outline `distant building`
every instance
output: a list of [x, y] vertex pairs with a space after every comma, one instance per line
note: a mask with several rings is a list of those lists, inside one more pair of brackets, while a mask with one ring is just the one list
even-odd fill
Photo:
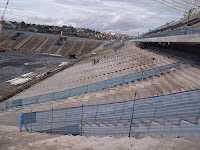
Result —
[[78, 36], [79, 35], [83, 35], [85, 33], [82, 31], [77, 31]]
[[38, 28], [34, 27], [29, 27], [26, 29], [30, 32], [38, 32]]
[[78, 28], [76, 32], [78, 35], [84, 35], [85, 31], [86, 30], [82, 28]]

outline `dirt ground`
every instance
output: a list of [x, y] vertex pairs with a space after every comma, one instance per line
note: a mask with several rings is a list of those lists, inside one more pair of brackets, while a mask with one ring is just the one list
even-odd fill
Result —
[[28, 52], [12, 51], [6, 51], [8, 52], [4, 52], [0, 53], [0, 95], [6, 89], [11, 87], [10, 84], [11, 83], [6, 83], [6, 81], [20, 76], [26, 73], [32, 72], [36, 72], [36, 73], [47, 70], [56, 66], [62, 62], [65, 62], [72, 61], [67, 58], [63, 57], [59, 57], [41, 54], [36, 54]]
[[57, 134], [53, 135], [44, 133], [28, 133], [24, 131], [19, 133], [19, 128], [16, 126], [10, 126], [0, 125], [0, 150], [56, 150], [112, 150], [199, 150], [199, 145], [181, 138], [177, 138], [166, 140], [155, 138], [148, 136], [144, 138], [138, 139], [132, 137], [130, 138], [126, 136], [122, 137], [114, 137], [106, 136], [104, 137], [86, 136], [61, 135]]

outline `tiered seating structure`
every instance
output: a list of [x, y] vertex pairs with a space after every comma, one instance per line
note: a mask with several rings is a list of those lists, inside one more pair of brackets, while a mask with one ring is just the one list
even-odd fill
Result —
[[54, 36], [51, 37], [50, 38], [49, 36], [48, 41], [46, 41], [44, 45], [41, 49], [40, 51], [43, 53], [50, 53], [49, 49], [51, 48], [54, 42], [57, 38]]
[[[108, 53], [105, 52], [95, 57], [87, 59], [85, 63], [76, 65], [71, 68], [65, 70], [46, 80], [40, 84], [33, 86], [33, 89], [29, 92], [23, 92], [23, 97], [34, 96], [40, 94], [45, 94], [69, 89], [105, 80], [124, 75], [135, 73], [165, 65], [174, 63], [179, 61], [167, 58], [166, 58], [155, 53], [148, 52], [144, 50], [143, 51], [138, 48], [130, 49], [132, 48], [126, 48], [118, 52], [114, 52], [107, 50]], [[96, 64], [94, 64], [94, 59], [100, 61]], [[52, 87], [58, 87], [56, 88], [50, 88]], [[17, 98], [22, 98], [21, 96]]]
[[84, 47], [83, 48], [80, 53], [83, 54], [83, 55], [88, 53], [88, 51], [89, 53], [91, 49], [94, 49], [102, 44], [102, 42], [98, 41], [94, 42], [96, 43], [92, 43], [89, 41], [85, 41]]
[[21, 114], [20, 121], [20, 129], [23, 125], [28, 132], [47, 132], [51, 133], [74, 134], [97, 135], [120, 135], [143, 134], [160, 134], [163, 136], [170, 136], [167, 134], [172, 134], [172, 137], [185, 137], [193, 135], [196, 135], [191, 139], [198, 142], [198, 140], [200, 129], [199, 106], [200, 90], [191, 91], [180, 93], [172, 94], [164, 96], [154, 97], [145, 99], [128, 101], [124, 102], [99, 105], [84, 106], [62, 109], [44, 111]]
[[1, 40], [2, 43], [10, 37], [13, 33], [11, 32], [2, 32], [2, 33], [1, 37], [2, 35]]
[[13, 36], [14, 38], [17, 33], [13, 33], [15, 34], [11, 34], [11, 36], [6, 38], [8, 39], [6, 40], [3, 42], [2, 41], [2, 46], [6, 48], [7, 49], [11, 49], [13, 44], [16, 45], [13, 43], [17, 43], [15, 42], [19, 43], [25, 39], [26, 38], [28, 37], [24, 34], [23, 34], [19, 37], [20, 38], [16, 40], [12, 40]]
[[157, 28], [157, 29], [150, 32], [150, 33], [152, 32], [153, 33], [168, 31], [168, 29], [175, 30], [185, 28], [193, 30], [199, 29], [200, 27], [200, 17], [199, 19], [200, 13], [198, 13], [194, 14], [189, 16], [190, 17], [186, 16], [183, 18], [172, 22], [162, 26], [163, 27]]
[[75, 54], [79, 52], [83, 49], [84, 45], [84, 41], [82, 40], [76, 40], [74, 44], [72, 50], [74, 50], [69, 53], [74, 54]]
[[[199, 104], [200, 74], [200, 67], [193, 62], [185, 61], [185, 59], [166, 54], [160, 52], [144, 50], [135, 47], [133, 43], [129, 43], [118, 51], [105, 50], [99, 49], [98, 54], [92, 58], [88, 58], [42, 82], [34, 86], [9, 100], [24, 98], [41, 94], [45, 94], [82, 86], [100, 81], [109, 79], [124, 75], [130, 74], [165, 65], [175, 63], [181, 61], [181, 70], [173, 69], [169, 70], [147, 78], [143, 78], [135, 81], [98, 91], [81, 94], [73, 97], [65, 98], [55, 101], [48, 102], [22, 107], [19, 111], [27, 110], [31, 111], [33, 107], [36, 112], [27, 114], [22, 117], [22, 124], [26, 124], [29, 131], [33, 131], [46, 132], [51, 132], [72, 134], [107, 135], [128, 134], [131, 126], [131, 134], [157, 134], [155, 133], [165, 134], [162, 132], [173, 133], [177, 136], [185, 133], [185, 126], [188, 132], [199, 133]], [[136, 108], [134, 113], [138, 117], [131, 117], [133, 108]], [[41, 127], [41, 117], [46, 117], [49, 119], [42, 121], [42, 129]], [[33, 119], [28, 123], [23, 122], [23, 119]], [[59, 110], [53, 111], [53, 116], [51, 119], [52, 111], [52, 107]], [[173, 114], [175, 109], [179, 114]], [[164, 113], [172, 113], [168, 116]], [[136, 99], [135, 104], [131, 101]], [[61, 121], [59, 125], [56, 121]], [[61, 122], [66, 122], [64, 126]], [[121, 119], [126, 117], [129, 119]], [[93, 63], [98, 60], [98, 63]], [[132, 123], [130, 118], [133, 118]], [[115, 103], [113, 104], [106, 104], [108, 103]], [[176, 133], [180, 131], [181, 134]], [[187, 107], [188, 111], [184, 108]], [[190, 102], [194, 102], [192, 105]], [[30, 125], [32, 122], [32, 128]]]
[[[36, 52], [52, 54], [60, 54], [63, 56], [67, 56], [71, 53], [76, 54], [83, 55], [91, 51], [103, 43], [104, 41], [91, 40], [85, 39], [66, 37], [64, 37], [68, 39], [64, 42], [64, 44], [60, 46], [55, 45], [56, 40], [60, 37], [59, 36], [44, 34], [38, 34], [19, 31], [21, 32], [8, 31], [4, 31], [3, 34], [2, 38], [3, 44], [2, 42], [3, 47], [4, 47], [9, 50], [13, 50], [25, 51]], [[18, 33], [22, 33], [21, 37], [15, 41], [11, 40], [10, 37]]]
[[155, 29], [144, 34], [134, 38], [135, 39], [152, 38], [158, 37], [175, 36], [179, 35], [196, 34], [200, 34], [200, 12], [193, 14], [189, 16], [185, 16], [185, 17], [175, 21], [173, 21]]
[[63, 49], [59, 52], [64, 56], [68, 56], [72, 51], [75, 44], [76, 39], [70, 38], [69, 37], [62, 48]]
[[23, 44], [19, 47], [18, 48], [19, 50], [23, 50], [34, 51], [49, 37], [45, 36], [40, 35], [42, 36], [35, 35], [32, 35], [29, 39], [29, 41], [28, 39], [25, 43], [21, 43]]

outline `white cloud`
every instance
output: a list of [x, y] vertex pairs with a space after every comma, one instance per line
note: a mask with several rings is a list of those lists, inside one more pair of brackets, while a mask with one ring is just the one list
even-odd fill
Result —
[[[175, 10], [171, 9], [152, 0], [93, 0], [41, 0], [18, 0], [16, 1], [10, 1], [10, 3], [7, 11], [5, 17], [6, 20], [19, 21], [24, 21], [28, 23], [46, 24], [53, 25], [58, 25], [62, 26], [63, 24], [67, 25], [71, 25], [75, 27], [82, 27], [89, 28], [106, 32], [112, 32], [127, 33], [131, 35], [144, 32], [162, 25], [167, 22], [180, 18], [182, 13]], [[3, 4], [6, 4], [6, 0], [2, 0], [0, 9], [1, 15], [4, 8]]]
[[64, 22], [62, 21], [58, 21], [57, 24], [59, 26], [63, 26], [64, 24]]

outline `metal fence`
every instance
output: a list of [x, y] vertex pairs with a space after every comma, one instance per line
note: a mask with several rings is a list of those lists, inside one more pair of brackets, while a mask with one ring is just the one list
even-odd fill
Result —
[[31, 132], [46, 132], [53, 133], [74, 134], [97, 135], [114, 135], [147, 134], [167, 134], [172, 133], [176, 134], [187, 133], [200, 133], [200, 89], [196, 90], [173, 94], [153, 97], [144, 99], [140, 99], [115, 103], [87, 106], [82, 106], [78, 107], [44, 111], [21, 114], [20, 119], [20, 131], [24, 125], [26, 131]]
[[117, 45], [110, 48], [110, 49], [115, 50], [116, 50], [126, 45], [125, 43], [121, 42], [120, 41], [118, 45], [117, 43]]
[[70, 97], [84, 93], [95, 91], [111, 87], [125, 83], [126, 83], [144, 78], [146, 78], [166, 71], [172, 69], [170, 68], [175, 68], [179, 69], [180, 67], [180, 62], [176, 62], [176, 63], [169, 64], [167, 65], [154, 68], [147, 70], [146, 70], [132, 74], [121, 76], [106, 80], [91, 84], [75, 88], [48, 94], [41, 95], [25, 98], [9, 101], [0, 103], [0, 110], [4, 110], [8, 108], [26, 105], [33, 104], [35, 104], [49, 101], [61, 99]]
[[150, 38], [161, 37], [174, 36], [181, 35], [196, 34], [200, 34], [200, 29], [194, 30], [186, 29], [187, 28], [183, 29], [173, 30], [169, 32], [168, 31], [159, 33], [157, 33], [149, 35], [143, 35], [133, 38], [134, 39], [141, 39]]
[[120, 41], [107, 41], [101, 46], [104, 48], [111, 46], [119, 42]]

